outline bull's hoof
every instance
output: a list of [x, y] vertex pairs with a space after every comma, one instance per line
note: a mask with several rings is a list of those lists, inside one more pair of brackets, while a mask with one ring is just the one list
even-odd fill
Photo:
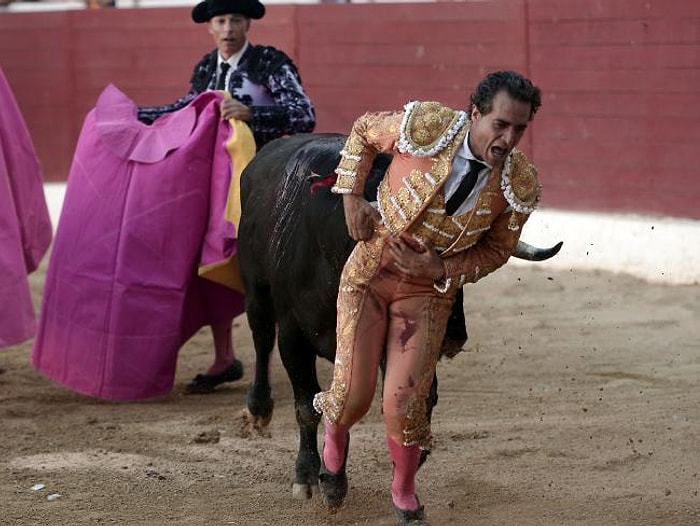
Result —
[[301, 500], [307, 500], [312, 498], [316, 486], [314, 485], [302, 483], [294, 483], [292, 487], [292, 495], [294, 499]]
[[271, 421], [272, 415], [261, 417], [254, 415], [246, 408], [242, 410], [240, 418], [241, 423], [241, 427], [239, 431], [239, 436], [243, 438], [253, 438], [257, 437], [270, 438], [271, 434], [268, 427]]

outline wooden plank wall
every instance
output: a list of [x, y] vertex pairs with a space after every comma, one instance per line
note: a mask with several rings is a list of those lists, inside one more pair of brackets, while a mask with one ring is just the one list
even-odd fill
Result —
[[693, 152], [700, 138], [700, 1], [694, 0], [538, 0], [528, 2], [530, 74], [545, 90], [546, 96], [541, 115], [533, 127], [534, 156], [546, 178], [546, 201], [565, 208], [631, 212], [700, 218], [700, 180]]
[[[317, 109], [318, 130], [347, 132], [354, 118], [366, 111], [399, 108], [410, 99], [440, 100], [456, 107], [465, 107], [472, 87], [488, 71], [512, 67], [530, 76], [544, 91], [544, 104], [521, 146], [537, 162], [545, 189], [543, 206], [552, 208], [665, 215], [700, 219], [700, 183], [691, 151], [700, 135], [700, 3], [696, 0], [475, 0], [464, 2], [370, 4], [270, 5], [265, 19], [252, 22], [251, 41], [278, 46], [294, 58]], [[185, 93], [193, 64], [212, 46], [205, 27], [190, 22], [190, 8], [97, 10], [40, 13], [5, 13], [0, 16], [0, 64], [12, 85], [36, 143], [48, 181], [65, 180], [82, 121], [105, 85], [112, 82], [140, 105], [170, 102]]]
[[313, 17], [300, 16], [305, 22], [300, 25], [299, 42], [300, 59], [304, 67], [304, 81], [312, 92], [319, 108], [319, 128], [347, 131], [347, 124], [365, 111], [397, 109], [410, 100], [438, 100], [457, 107], [466, 107], [471, 89], [486, 72], [503, 68], [526, 69], [524, 5], [522, 0], [503, 0], [465, 3], [334, 5], [316, 12], [307, 6], [302, 12], [313, 13]]

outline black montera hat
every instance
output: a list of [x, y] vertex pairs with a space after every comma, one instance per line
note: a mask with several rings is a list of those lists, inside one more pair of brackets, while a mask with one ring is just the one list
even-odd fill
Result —
[[263, 17], [265, 13], [265, 6], [258, 0], [206, 0], [197, 4], [192, 11], [192, 19], [197, 23], [201, 23], [208, 22], [212, 17], [224, 14], [239, 14], [254, 19], [259, 19]]

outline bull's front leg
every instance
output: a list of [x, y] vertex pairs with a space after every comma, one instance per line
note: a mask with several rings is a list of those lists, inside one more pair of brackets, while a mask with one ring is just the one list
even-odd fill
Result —
[[320, 386], [311, 396], [304, 395], [302, 400], [298, 400], [295, 404], [295, 411], [297, 422], [299, 426], [299, 446], [295, 468], [295, 481], [293, 485], [293, 496], [297, 498], [311, 498], [318, 485], [318, 479], [320, 467], [320, 457], [318, 447], [317, 433], [321, 417], [312, 406], [313, 395], [320, 390]]
[[297, 326], [281, 326], [278, 341], [280, 356], [292, 385], [295, 403], [295, 414], [299, 430], [299, 445], [295, 467], [295, 479], [293, 485], [293, 496], [299, 498], [311, 498], [318, 484], [318, 478], [320, 467], [320, 456], [318, 450], [317, 432], [321, 417], [315, 410], [312, 404], [314, 395], [320, 391], [316, 368], [316, 352], [302, 332]]

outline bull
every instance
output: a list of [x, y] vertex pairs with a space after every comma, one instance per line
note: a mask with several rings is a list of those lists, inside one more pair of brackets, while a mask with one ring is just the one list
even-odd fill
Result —
[[[281, 359], [292, 385], [296, 418], [299, 428], [299, 448], [296, 461], [293, 495], [309, 499], [318, 481], [320, 462], [316, 432], [321, 418], [312, 405], [313, 396], [320, 391], [316, 368], [317, 356], [334, 361], [336, 346], [336, 303], [341, 271], [355, 244], [348, 235], [340, 196], [330, 192], [331, 175], [338, 162], [347, 136], [339, 134], [301, 134], [276, 140], [262, 148], [243, 172], [241, 178], [241, 199], [242, 213], [239, 226], [238, 257], [246, 294], [246, 311], [255, 349], [256, 363], [254, 377], [247, 391], [246, 406], [248, 423], [260, 431], [269, 424], [273, 410], [269, 373], [270, 358], [276, 338]], [[452, 356], [467, 341], [462, 294], [457, 299], [443, 342], [442, 355]], [[372, 200], [378, 184], [391, 159], [389, 154], [380, 154], [375, 160], [368, 180], [367, 197]], [[547, 249], [538, 249], [520, 241], [514, 256], [530, 260], [546, 259], [558, 253], [561, 243]], [[431, 412], [437, 402], [437, 378], [434, 377], [428, 406]]]

